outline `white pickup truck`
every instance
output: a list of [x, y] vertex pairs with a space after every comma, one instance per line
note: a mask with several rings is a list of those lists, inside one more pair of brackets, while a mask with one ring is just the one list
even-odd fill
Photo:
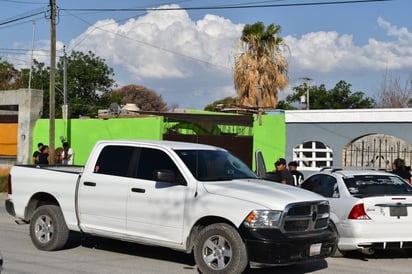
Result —
[[199, 271], [203, 273], [241, 273], [249, 266], [292, 264], [328, 257], [336, 246], [336, 234], [328, 228], [329, 220], [329, 204], [325, 199], [314, 193], [299, 188], [262, 180], [242, 162], [224, 149], [206, 145], [167, 141], [112, 140], [97, 142], [85, 166], [40, 166], [16, 165], [12, 167], [9, 178], [6, 211], [16, 218], [17, 223], [30, 223], [30, 234], [32, 242], [38, 249], [51, 251], [64, 248], [69, 238], [69, 231], [73, 231], [128, 241], [171, 248], [189, 253], [193, 252]]

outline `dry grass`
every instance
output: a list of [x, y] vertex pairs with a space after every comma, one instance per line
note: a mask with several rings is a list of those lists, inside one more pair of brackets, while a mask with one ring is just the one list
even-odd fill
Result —
[[7, 182], [8, 176], [10, 169], [9, 167], [5, 168], [0, 167], [0, 192], [6, 192], [7, 190]]

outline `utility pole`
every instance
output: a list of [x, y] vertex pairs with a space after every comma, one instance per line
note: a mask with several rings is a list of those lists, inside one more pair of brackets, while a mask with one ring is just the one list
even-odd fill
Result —
[[263, 112], [262, 108], [263, 92], [263, 87], [260, 85], [258, 84], [254, 86], [258, 89], [259, 92], [258, 97], [258, 117], [259, 125], [262, 125], [262, 112]]
[[51, 43], [50, 52], [51, 57], [50, 62], [50, 86], [49, 90], [50, 94], [49, 105], [49, 123], [50, 121], [49, 127], [50, 133], [49, 140], [50, 154], [49, 164], [54, 164], [55, 136], [55, 78], [56, 56], [56, 23], [55, 25], [56, 19], [56, 0], [50, 0], [50, 22], [51, 38], [50, 45]]
[[309, 110], [309, 104], [310, 100], [309, 102], [310, 99], [309, 96], [310, 98], [309, 93], [309, 82], [313, 80], [314, 79], [312, 79], [308, 77], [303, 77], [301, 78], [305, 81], [306, 87], [306, 109]]

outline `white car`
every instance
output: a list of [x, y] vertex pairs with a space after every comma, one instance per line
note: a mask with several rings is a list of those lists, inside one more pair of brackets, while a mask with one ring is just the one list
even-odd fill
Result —
[[345, 170], [328, 168], [313, 174], [302, 183], [301, 187], [320, 194], [328, 199], [330, 204], [330, 213], [331, 227], [337, 231], [339, 236], [338, 249], [345, 256], [350, 251], [360, 251], [365, 254], [371, 255], [377, 250], [406, 249], [408, 253], [412, 250], [412, 186], [398, 176], [384, 171], [366, 170]]

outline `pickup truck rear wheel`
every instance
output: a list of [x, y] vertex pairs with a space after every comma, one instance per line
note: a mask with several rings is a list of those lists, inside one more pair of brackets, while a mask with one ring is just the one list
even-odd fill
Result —
[[44, 205], [37, 208], [32, 217], [30, 223], [30, 233], [31, 239], [33, 243], [38, 249], [48, 251], [58, 250], [63, 248], [67, 241], [69, 236], [69, 229], [68, 229], [62, 214], [61, 210], [58, 206], [54, 205]]
[[236, 229], [229, 225], [224, 223], [216, 223], [206, 227], [199, 232], [198, 238], [194, 247], [194, 254], [195, 260], [201, 273], [207, 274], [210, 273], [216, 274], [217, 273], [242, 273], [248, 265], [248, 261], [246, 249], [243, 241]]

